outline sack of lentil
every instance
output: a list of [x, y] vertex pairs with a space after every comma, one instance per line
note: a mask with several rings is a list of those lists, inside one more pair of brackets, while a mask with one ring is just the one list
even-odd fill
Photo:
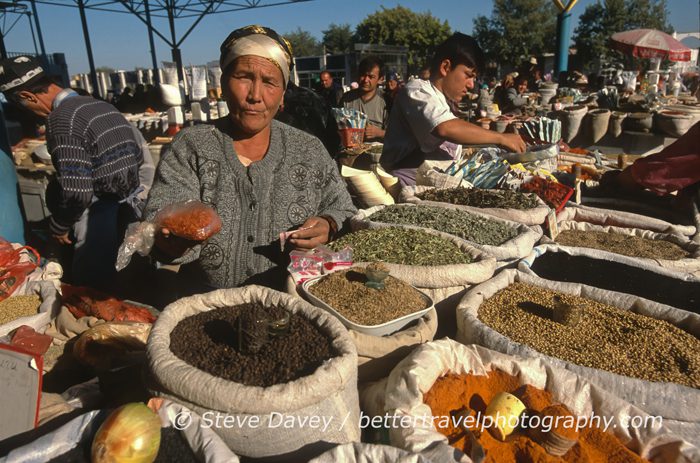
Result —
[[386, 445], [363, 443], [357, 442], [338, 446], [309, 461], [309, 463], [335, 463], [339, 462], [350, 463], [430, 463], [430, 461], [419, 454], [415, 454], [407, 451]]
[[[534, 195], [534, 207], [518, 209], [514, 208], [492, 207], [483, 207], [472, 205], [465, 205], [456, 198], [449, 201], [425, 200], [417, 196], [430, 191], [441, 191], [437, 188], [428, 186], [402, 186], [401, 193], [399, 199], [399, 203], [409, 203], [419, 205], [425, 205], [442, 207], [452, 202], [456, 209], [486, 214], [503, 219], [527, 225], [539, 225], [544, 223], [550, 209], [540, 198]], [[516, 195], [521, 193], [506, 190], [482, 190], [487, 196], [496, 198], [496, 195]], [[476, 204], [477, 198], [475, 198], [473, 204]]]
[[24, 287], [20, 294], [15, 294], [0, 302], [0, 337], [6, 335], [22, 325], [26, 325], [38, 332], [43, 333], [53, 318], [58, 314], [61, 304], [57, 289], [52, 281], [35, 281]]
[[[465, 344], [477, 344], [506, 354], [544, 359], [553, 366], [565, 368], [652, 415], [663, 417], [664, 425], [680, 436], [696, 444], [700, 443], [700, 422], [693, 404], [700, 402], [700, 347], [694, 349], [693, 344], [700, 343], [700, 316], [634, 296], [574, 283], [565, 283], [541, 279], [515, 270], [504, 270], [492, 279], [469, 290], [457, 308], [457, 340]], [[557, 312], [564, 317], [573, 313], [572, 324], [565, 319], [553, 320]], [[576, 346], [585, 345], [585, 352]]]
[[584, 284], [604, 289], [633, 295], [680, 309], [696, 313], [700, 312], [700, 278], [689, 273], [677, 272], [633, 258], [588, 248], [576, 248], [553, 245], [542, 245], [534, 248], [532, 254], [518, 262], [518, 269], [527, 274], [550, 280]]
[[[389, 427], [391, 445], [413, 452], [424, 454], [425, 450], [439, 444], [447, 445], [448, 437], [440, 431], [449, 432], [457, 416], [449, 412], [458, 410], [461, 404], [476, 412], [471, 418], [483, 417], [487, 406], [499, 392], [506, 390], [519, 396], [535, 411], [541, 405], [560, 403], [570, 409], [574, 419], [593, 416], [608, 420], [608, 427], [605, 433], [586, 428], [583, 421], [578, 429], [582, 438], [578, 439], [579, 454], [587, 455], [583, 446], [598, 447], [595, 454], [608, 456], [613, 453], [605, 444], [615, 444], [615, 454], [628, 457], [624, 461], [635, 461], [632, 452], [655, 463], [697, 461], [700, 456], [698, 449], [674, 435], [659, 420], [602, 388], [590, 383], [575, 373], [554, 365], [547, 359], [525, 359], [496, 352], [477, 345], [462, 345], [450, 339], [443, 339], [422, 345], [396, 367], [387, 379], [385, 411], [395, 424]], [[491, 436], [491, 430], [479, 430], [476, 423], [474, 436], [486, 450], [487, 457], [499, 461], [516, 461], [516, 449], [531, 456], [537, 451], [542, 459], [532, 457], [532, 461], [543, 461], [551, 457], [537, 444], [517, 446], [524, 437], [513, 438], [501, 443]], [[454, 460], [473, 461], [459, 449], [454, 448]], [[436, 383], [455, 378], [451, 386], [432, 391]], [[529, 429], [536, 426], [535, 420], [520, 419]], [[451, 434], [455, 445], [459, 445], [458, 435]], [[600, 439], [612, 433], [617, 439]], [[524, 454], [517, 461], [530, 461]], [[467, 388], [478, 392], [469, 395]], [[647, 426], [634, 426], [640, 422]], [[520, 389], [525, 383], [531, 386]]]
[[[500, 261], [526, 257], [542, 236], [542, 229], [537, 225], [530, 227], [523, 224], [498, 218], [477, 212], [459, 210], [460, 206], [445, 204], [439, 207], [421, 206], [410, 204], [402, 204], [390, 206], [378, 206], [358, 211], [349, 221], [353, 230], [365, 228], [383, 228], [395, 226], [418, 229], [432, 229], [443, 236], [450, 236], [469, 245]], [[377, 221], [376, 213], [387, 214], [393, 216], [386, 222]], [[424, 220], [422, 226], [415, 223], [422, 221], [423, 216], [434, 223], [429, 225]], [[404, 213], [408, 208], [417, 208], [418, 213]]]
[[[200, 417], [182, 405], [165, 400], [157, 411], [163, 424], [159, 451], [155, 463], [176, 461], [185, 463], [203, 461], [210, 463], [238, 463], [239, 459]], [[30, 444], [13, 449], [6, 457], [0, 459], [0, 463], [44, 463], [48, 461], [90, 461], [90, 452], [94, 436], [103, 422], [109, 415], [109, 410], [94, 410], [77, 417], [55, 430], [38, 438]]]
[[667, 233], [660, 233], [634, 228], [625, 228], [607, 225], [606, 226], [574, 221], [563, 221], [558, 223], [559, 235], [553, 240], [546, 236], [541, 239], [541, 244], [557, 244], [561, 246], [591, 248], [615, 254], [624, 255], [637, 259], [643, 262], [658, 265], [672, 270], [691, 273], [700, 272], [700, 243], [696, 243], [684, 236]]
[[[359, 441], [359, 401], [357, 387], [357, 356], [356, 349], [345, 328], [336, 318], [298, 298], [259, 286], [248, 286], [240, 288], [219, 290], [178, 300], [167, 307], [154, 324], [147, 347], [148, 362], [154, 393], [185, 405], [206, 419], [215, 420], [214, 429], [236, 454], [254, 458], [272, 457], [283, 461], [309, 459], [328, 449], [330, 445]], [[236, 347], [228, 347], [236, 334], [235, 323], [225, 312], [237, 317], [245, 307], [263, 307], [270, 311], [276, 307], [281, 312], [292, 312], [288, 323], [291, 335], [276, 338], [259, 352], [269, 357], [241, 355]], [[241, 370], [245, 357], [257, 359], [246, 371]], [[242, 380], [237, 381], [226, 379], [233, 367]], [[280, 375], [297, 379], [279, 381]], [[328, 352], [331, 357], [319, 356], [318, 352]], [[269, 370], [270, 374], [262, 377], [258, 373]], [[226, 336], [231, 340], [222, 342], [220, 336]], [[287, 362], [287, 369], [276, 363]], [[186, 362], [180, 357], [193, 356]], [[207, 373], [204, 368], [217, 373]]]
[[696, 227], [692, 225], [683, 225], [675, 224], [659, 219], [629, 212], [611, 210], [582, 205], [571, 202], [568, 206], [557, 215], [557, 222], [563, 222], [568, 221], [588, 223], [604, 226], [612, 226], [626, 228], [633, 228], [652, 231], [658, 233], [676, 234], [691, 237], [696, 233]]

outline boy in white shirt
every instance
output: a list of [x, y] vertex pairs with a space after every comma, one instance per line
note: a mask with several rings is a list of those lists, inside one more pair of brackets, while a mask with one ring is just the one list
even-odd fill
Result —
[[473, 38], [461, 33], [455, 33], [438, 47], [431, 62], [430, 80], [415, 79], [399, 92], [396, 98], [388, 121], [381, 161], [383, 167], [397, 177], [406, 185], [414, 185], [416, 170], [426, 160], [448, 160], [457, 158], [461, 153], [461, 144], [497, 144], [510, 151], [521, 153], [525, 151], [525, 143], [519, 135], [500, 133], [483, 129], [478, 126], [462, 120], [452, 113], [448, 101], [459, 102], [474, 85], [477, 72], [483, 68], [483, 52]]

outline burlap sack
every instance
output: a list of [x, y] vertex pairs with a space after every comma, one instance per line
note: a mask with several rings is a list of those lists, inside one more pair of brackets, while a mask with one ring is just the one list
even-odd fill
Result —
[[538, 358], [555, 367], [564, 368], [582, 377], [601, 388], [655, 416], [663, 417], [664, 425], [678, 435], [697, 446], [700, 434], [700, 420], [696, 412], [696, 405], [700, 400], [700, 390], [672, 383], [652, 382], [620, 375], [606, 371], [582, 366], [543, 354], [523, 344], [517, 343], [483, 323], [477, 316], [479, 308], [483, 302], [513, 282], [521, 282], [587, 298], [668, 322], [695, 336], [700, 338], [700, 316], [695, 314], [633, 296], [604, 290], [580, 284], [555, 282], [534, 277], [515, 270], [505, 270], [492, 279], [469, 290], [457, 307], [457, 340], [465, 344], [476, 344], [511, 355]]
[[[230, 427], [222, 426], [213, 428], [236, 454], [255, 458], [272, 457], [280, 461], [299, 461], [315, 457], [332, 446], [360, 440], [359, 419], [359, 401], [357, 387], [357, 353], [354, 344], [342, 324], [334, 317], [298, 298], [259, 286], [248, 286], [240, 288], [219, 290], [178, 300], [167, 307], [155, 323], [147, 347], [148, 362], [154, 394], [169, 398], [188, 407], [204, 418], [211, 416], [224, 416], [239, 423]], [[195, 314], [226, 306], [233, 306], [247, 302], [259, 302], [266, 306], [279, 306], [306, 317], [333, 340], [332, 345], [338, 355], [326, 362], [310, 375], [291, 382], [264, 388], [239, 384], [211, 375], [193, 367], [177, 357], [170, 350], [170, 334], [180, 321]], [[319, 426], [301, 425], [297, 420], [289, 429], [277, 424], [288, 417], [309, 418], [330, 420], [330, 425], [324, 429], [323, 422]], [[258, 424], [249, 420], [257, 416]]]
[[[584, 231], [596, 231], [621, 234], [625, 235], [657, 240], [665, 240], [674, 243], [678, 245], [689, 253], [689, 257], [676, 260], [639, 258], [634, 258], [642, 262], [657, 265], [665, 268], [677, 271], [692, 273], [700, 271], [700, 243], [696, 243], [685, 237], [680, 235], [665, 233], [659, 233], [651, 231], [634, 228], [625, 228], [607, 225], [605, 226], [583, 222], [567, 221], [558, 222], [559, 231], [573, 230]], [[559, 244], [544, 235], [541, 240], [541, 244]]]
[[[388, 377], [385, 405], [387, 414], [412, 417], [412, 426], [405, 427], [397, 426], [390, 428], [391, 444], [412, 452], [421, 453], [437, 443], [447, 444], [447, 437], [440, 433], [432, 422], [421, 418], [433, 415], [432, 410], [423, 401], [424, 394], [429, 391], [437, 379], [448, 373], [483, 375], [494, 369], [518, 376], [522, 382], [550, 391], [554, 400], [567, 406], [578, 416], [590, 416], [592, 412], [597, 415], [611, 418], [613, 425], [608, 432], [614, 433], [628, 448], [655, 463], [699, 461], [700, 451], [671, 433], [655, 420], [652, 426], [636, 428], [625, 425], [625, 420], [632, 416], [642, 419], [649, 416], [639, 409], [572, 372], [554, 365], [547, 359], [525, 359], [495, 352], [476, 345], [465, 346], [449, 339], [443, 339], [422, 345], [396, 367]], [[471, 462], [467, 456], [457, 451], [459, 461]]]
[[[457, 209], [469, 212], [476, 212], [527, 225], [540, 225], [544, 223], [550, 208], [537, 196], [537, 205], [535, 208], [524, 210], [500, 208], [483, 208], [471, 206], [457, 205], [452, 205]], [[425, 186], [403, 186], [401, 190], [401, 194], [398, 202], [424, 205], [430, 206], [443, 207], [451, 204], [442, 202], [422, 200], [415, 195], [426, 191], [436, 189], [435, 187]]]
[[626, 228], [633, 228], [652, 231], [658, 233], [677, 234], [689, 237], [696, 233], [696, 227], [689, 225], [680, 225], [671, 223], [666, 221], [628, 212], [605, 209], [582, 205], [571, 202], [568, 206], [557, 215], [557, 221], [562, 222], [569, 221], [589, 223], [604, 226], [612, 226]]
[[[692, 290], [688, 285], [694, 283], [696, 288], [700, 288], [700, 278], [688, 273], [674, 271], [652, 264], [643, 262], [638, 259], [589, 248], [576, 248], [560, 246], [555, 244], [548, 244], [535, 247], [530, 255], [518, 262], [517, 268], [524, 273], [534, 276], [557, 281], [586, 284], [608, 290], [644, 297], [649, 300], [696, 313], [700, 312], [700, 289]], [[634, 273], [630, 273], [625, 267], [620, 267], [619, 274], [615, 278], [611, 278], [609, 274], [595, 274], [589, 275], [591, 268], [565, 269], [547, 268], [547, 274], [539, 274], [532, 268], [539, 258], [548, 253], [560, 253], [572, 256], [578, 256], [635, 268], [649, 275], [649, 279], [654, 279], [658, 283], [652, 288], [639, 289], [650, 282], [640, 282]], [[587, 273], [587, 279], [576, 279], [575, 271]], [[666, 283], [667, 281], [678, 281], [679, 287], [672, 283]], [[540, 269], [546, 268], [540, 261]], [[657, 293], [649, 295], [651, 289]], [[661, 285], [660, 281], [666, 282]]]
[[[506, 224], [514, 228], [519, 232], [517, 236], [497, 246], [479, 244], [445, 233], [435, 231], [439, 236], [450, 237], [456, 242], [460, 241], [469, 245], [500, 261], [524, 257], [528, 255], [536, 243], [542, 236], [542, 229], [538, 226], [529, 227], [523, 224], [490, 216], [484, 213], [469, 211], [469, 213]], [[365, 228], [383, 228], [395, 226], [418, 229], [426, 231], [431, 229], [417, 226], [381, 223], [372, 221], [371, 215], [387, 206], [377, 206], [367, 209], [359, 210], [357, 214], [350, 219], [350, 224], [353, 230]], [[458, 210], [461, 206], [446, 204], [440, 206], [447, 209]], [[419, 207], [412, 204], [403, 204], [395, 207]]]

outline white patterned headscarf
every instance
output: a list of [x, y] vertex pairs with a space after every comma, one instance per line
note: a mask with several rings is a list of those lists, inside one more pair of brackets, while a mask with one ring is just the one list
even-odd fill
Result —
[[220, 67], [223, 73], [236, 58], [247, 55], [259, 56], [268, 60], [278, 67], [283, 75], [285, 87], [289, 79], [293, 65], [291, 46], [289, 42], [270, 28], [255, 25], [251, 25], [235, 30], [225, 39], [220, 48]]

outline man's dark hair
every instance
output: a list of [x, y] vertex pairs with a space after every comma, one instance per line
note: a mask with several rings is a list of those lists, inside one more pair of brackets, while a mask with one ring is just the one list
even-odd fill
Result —
[[358, 75], [361, 76], [370, 72], [376, 67], [380, 68], [378, 74], [380, 77], [385, 74], [384, 63], [381, 59], [375, 56], [368, 56], [361, 60], [358, 66]]
[[446, 59], [450, 60], [452, 68], [461, 64], [473, 69], [478, 73], [484, 69], [484, 53], [474, 38], [459, 32], [455, 33], [439, 45], [436, 49], [430, 65], [431, 75], [438, 75], [439, 71], [440, 65]]

